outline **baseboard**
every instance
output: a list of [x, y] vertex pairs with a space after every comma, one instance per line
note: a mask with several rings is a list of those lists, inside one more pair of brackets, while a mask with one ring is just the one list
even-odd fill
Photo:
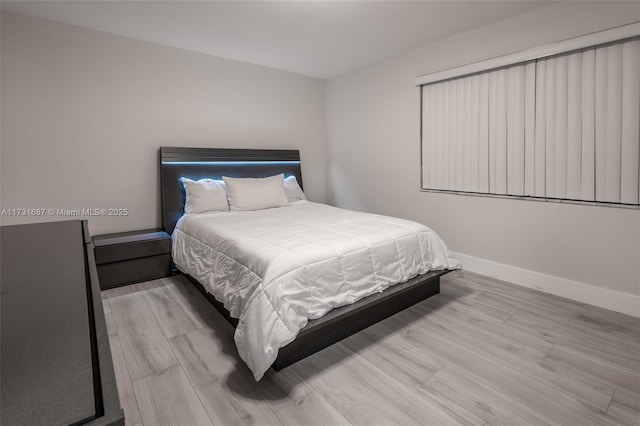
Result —
[[624, 293], [554, 276], [544, 274], [459, 253], [452, 252], [452, 256], [459, 260], [465, 269], [469, 271], [506, 281], [514, 284], [570, 299], [636, 317], [640, 317], [640, 296]]

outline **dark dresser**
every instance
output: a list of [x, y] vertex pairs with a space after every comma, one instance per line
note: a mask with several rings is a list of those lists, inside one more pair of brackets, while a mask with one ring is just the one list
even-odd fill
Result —
[[165, 232], [155, 229], [143, 230], [93, 236], [97, 269], [102, 290], [134, 283], [156, 279], [168, 276], [172, 274], [171, 249], [171, 237]]
[[86, 221], [75, 220], [58, 222], [5, 226], [0, 227], [0, 279], [1, 376], [0, 386], [1, 400], [0, 425], [57, 425], [80, 424], [103, 425], [124, 425], [124, 417], [119, 402], [92, 246]]

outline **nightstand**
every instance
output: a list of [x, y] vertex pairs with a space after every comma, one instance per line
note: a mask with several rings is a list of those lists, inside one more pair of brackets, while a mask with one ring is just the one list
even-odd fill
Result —
[[101, 235], [93, 236], [96, 262], [101, 290], [149, 280], [170, 276], [172, 271], [171, 256], [171, 237], [165, 232], [155, 229], [145, 230]]

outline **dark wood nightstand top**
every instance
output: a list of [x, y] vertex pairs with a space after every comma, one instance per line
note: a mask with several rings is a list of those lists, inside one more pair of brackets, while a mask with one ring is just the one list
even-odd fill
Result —
[[171, 253], [171, 237], [165, 232], [155, 229], [134, 231], [118, 233], [99, 235], [93, 237], [93, 241], [95, 249], [96, 263], [99, 265], [107, 263], [123, 261], [152, 256], [167, 254]]
[[93, 237], [94, 246], [99, 247], [107, 245], [122, 244], [159, 239], [170, 239], [170, 236], [166, 232], [156, 229], [147, 229], [149, 230], [132, 231], [99, 235]]

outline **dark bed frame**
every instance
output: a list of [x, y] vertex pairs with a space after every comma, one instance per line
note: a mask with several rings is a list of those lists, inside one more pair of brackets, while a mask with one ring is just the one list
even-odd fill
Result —
[[[184, 190], [179, 178], [186, 177], [193, 179], [212, 178], [219, 179], [223, 176], [236, 177], [265, 177], [281, 173], [286, 176], [295, 175], [302, 188], [302, 180], [299, 151], [295, 150], [270, 150], [161, 147], [160, 153], [162, 221], [164, 230], [171, 235], [178, 220], [182, 216], [185, 198]], [[439, 277], [449, 272], [448, 269], [426, 273], [401, 284], [394, 285], [381, 293], [372, 295], [353, 304], [335, 309], [323, 317], [309, 322], [300, 332], [294, 341], [280, 349], [276, 360], [273, 365], [274, 370], [280, 370], [330, 345], [438, 293], [440, 289]], [[201, 283], [189, 276], [190, 281], [202, 292], [213, 305], [233, 326], [237, 326], [237, 319], [232, 318], [224, 306], [205, 290]]]

